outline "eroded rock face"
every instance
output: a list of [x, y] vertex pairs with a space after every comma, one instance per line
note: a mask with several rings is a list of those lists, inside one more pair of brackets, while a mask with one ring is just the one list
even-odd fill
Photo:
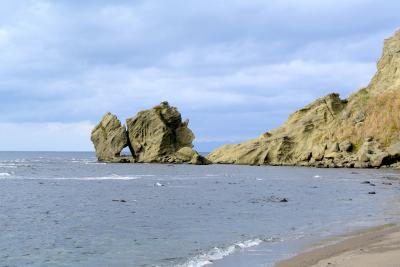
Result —
[[[292, 114], [283, 126], [260, 136], [259, 138], [248, 141], [241, 144], [224, 146], [214, 151], [206, 157], [214, 163], [226, 163], [247, 164], [256, 165], [260, 164], [279, 165], [292, 165], [298, 162], [314, 160], [319, 161], [323, 159], [327, 149], [327, 143], [329, 139], [329, 133], [325, 128], [332, 123], [347, 103], [340, 99], [337, 94], [331, 94], [327, 96], [319, 99], [304, 108]], [[337, 143], [334, 149], [339, 150]]]
[[91, 140], [95, 146], [96, 154], [98, 160], [103, 161], [117, 161], [121, 160], [120, 155], [121, 151], [128, 146], [128, 138], [126, 130], [124, 125], [122, 125], [118, 118], [114, 115], [108, 112], [104, 115], [102, 119], [99, 123], [92, 131], [91, 136]]
[[382, 56], [378, 62], [377, 67], [377, 71], [367, 89], [373, 93], [380, 92], [393, 89], [397, 89], [400, 85], [400, 72], [397, 70], [400, 65], [400, 31], [397, 31], [393, 36], [385, 40], [384, 45]]
[[[171, 107], [167, 102], [163, 102], [151, 109], [139, 112], [135, 117], [127, 119], [127, 129], [122, 125], [115, 115], [108, 112], [92, 132], [92, 141], [95, 145], [96, 150], [96, 154], [99, 160], [104, 161], [116, 162], [175, 163], [209, 164], [210, 162], [193, 149], [194, 134], [188, 127], [188, 120], [182, 122], [181, 115], [175, 107]], [[132, 157], [121, 157], [120, 153], [124, 147], [129, 147]]]
[[167, 102], [162, 102], [161, 104], [151, 109], [139, 112], [135, 117], [127, 119], [127, 128], [129, 139], [131, 143], [132, 153], [139, 162], [176, 162], [177, 160], [175, 153], [183, 147], [193, 148], [192, 142], [194, 139], [194, 135], [188, 127], [188, 121], [182, 122], [181, 114], [177, 110], [175, 107], [171, 107]]
[[197, 152], [192, 149], [193, 145], [194, 135], [188, 127], [188, 121], [183, 122], [180, 114], [175, 107], [171, 107], [167, 102], [163, 102], [151, 109], [139, 112], [135, 117], [127, 119], [127, 129], [129, 138], [131, 145], [132, 153], [138, 162], [155, 162], [170, 163], [189, 162]]
[[214, 163], [228, 163], [258, 165], [262, 164], [275, 165], [294, 165], [324, 167], [377, 167], [395, 164], [400, 160], [400, 123], [398, 119], [400, 115], [400, 70], [400, 32], [397, 32], [394, 36], [386, 40], [382, 56], [377, 65], [377, 72], [367, 87], [360, 90], [345, 100], [340, 99], [338, 94], [331, 94], [319, 99], [290, 115], [286, 123], [276, 129], [269, 131], [257, 138], [238, 144], [221, 146], [206, 157]]

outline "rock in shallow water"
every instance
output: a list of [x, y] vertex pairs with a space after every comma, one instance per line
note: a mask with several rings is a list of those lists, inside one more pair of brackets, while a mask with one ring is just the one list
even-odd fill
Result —
[[187, 126], [187, 122], [182, 123], [181, 115], [176, 108], [172, 107], [171, 108], [167, 102], [162, 102], [161, 104], [151, 109], [139, 112], [135, 117], [127, 119], [127, 128], [129, 139], [131, 143], [131, 151], [139, 162], [175, 162], [174, 154], [183, 147], [187, 147], [191, 148], [194, 135]]
[[193, 148], [193, 141], [195, 137], [193, 133], [188, 127], [188, 120], [182, 121], [181, 115], [175, 107], [170, 106], [168, 102], [163, 102], [151, 109], [139, 112], [134, 118], [127, 119], [127, 129], [131, 147], [131, 151], [135, 158], [139, 162], [150, 162], [173, 163], [179, 163], [186, 162], [190, 163], [194, 156], [200, 156]]
[[[107, 113], [92, 132], [92, 140], [95, 145], [97, 158], [102, 161], [120, 162], [167, 163], [180, 163], [207, 164], [210, 162], [195, 151], [192, 143], [195, 137], [193, 133], [188, 127], [188, 120], [183, 122], [180, 114], [176, 108], [169, 105], [167, 101], [150, 109], [139, 112], [135, 117], [127, 119], [127, 129], [122, 125], [115, 115]], [[121, 157], [120, 153], [124, 147], [129, 147], [132, 157]]]
[[109, 112], [103, 116], [101, 121], [96, 126], [92, 131], [91, 136], [91, 140], [95, 146], [96, 154], [98, 160], [103, 161], [118, 161], [119, 156], [121, 151], [128, 145], [128, 139], [126, 130], [124, 125], [121, 125], [121, 123], [117, 117]]

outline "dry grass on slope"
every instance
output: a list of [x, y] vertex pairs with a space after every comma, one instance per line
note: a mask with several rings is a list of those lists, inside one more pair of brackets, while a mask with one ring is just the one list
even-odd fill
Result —
[[[386, 147], [392, 143], [400, 140], [400, 88], [395, 90], [385, 91], [378, 94], [371, 94], [364, 89], [360, 91], [356, 94], [350, 97], [348, 106], [346, 108], [343, 112], [342, 120], [341, 118], [338, 122], [339, 124], [336, 130], [335, 137], [339, 140], [349, 140], [353, 142], [357, 150], [362, 143], [364, 139], [369, 136], [373, 136], [377, 140]], [[356, 122], [359, 117], [364, 117], [361, 122]]]

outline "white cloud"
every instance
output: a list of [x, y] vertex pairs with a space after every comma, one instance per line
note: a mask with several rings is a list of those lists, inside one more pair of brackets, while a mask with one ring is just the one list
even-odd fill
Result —
[[295, 60], [287, 63], [264, 65], [236, 69], [229, 72], [217, 75], [208, 74], [191, 76], [180, 70], [160, 69], [148, 69], [138, 70], [127, 68], [97, 68], [86, 73], [81, 80], [77, 80], [75, 86], [85, 88], [87, 98], [79, 98], [72, 101], [74, 107], [81, 113], [96, 113], [106, 110], [113, 109], [117, 112], [131, 112], [154, 105], [163, 100], [167, 100], [186, 110], [201, 110], [230, 108], [236, 106], [231, 112], [239, 108], [256, 109], [261, 105], [264, 110], [288, 105], [292, 106], [296, 103], [302, 104], [315, 98], [335, 90], [345, 97], [358, 88], [367, 84], [375, 69], [375, 63], [339, 62], [308, 62], [300, 60]]

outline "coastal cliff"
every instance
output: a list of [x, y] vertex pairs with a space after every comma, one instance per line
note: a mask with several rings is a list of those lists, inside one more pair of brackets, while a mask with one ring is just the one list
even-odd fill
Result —
[[[175, 107], [170, 106], [168, 102], [163, 102], [158, 105], [150, 109], [139, 112], [135, 117], [127, 119], [126, 126], [122, 125], [116, 116], [108, 112], [104, 116], [97, 126], [93, 129], [91, 139], [95, 147], [97, 157], [99, 161], [126, 163], [124, 162], [157, 163], [175, 163], [208, 164], [208, 160], [201, 156], [198, 152], [193, 149], [193, 141], [195, 137], [193, 133], [188, 127], [189, 120], [182, 121], [181, 115]], [[132, 156], [121, 156], [121, 151], [128, 146]]]
[[305, 107], [291, 114], [286, 122], [279, 128], [269, 131], [254, 139], [238, 144], [231, 144], [225, 145], [208, 154], [207, 159], [214, 163], [260, 165], [293, 165], [323, 167], [367, 167], [396, 166], [400, 160], [400, 30], [393, 36], [385, 40], [383, 54], [377, 65], [377, 71], [368, 86], [359, 90], [347, 99], [340, 99], [339, 95], [334, 93], [318, 99]]

